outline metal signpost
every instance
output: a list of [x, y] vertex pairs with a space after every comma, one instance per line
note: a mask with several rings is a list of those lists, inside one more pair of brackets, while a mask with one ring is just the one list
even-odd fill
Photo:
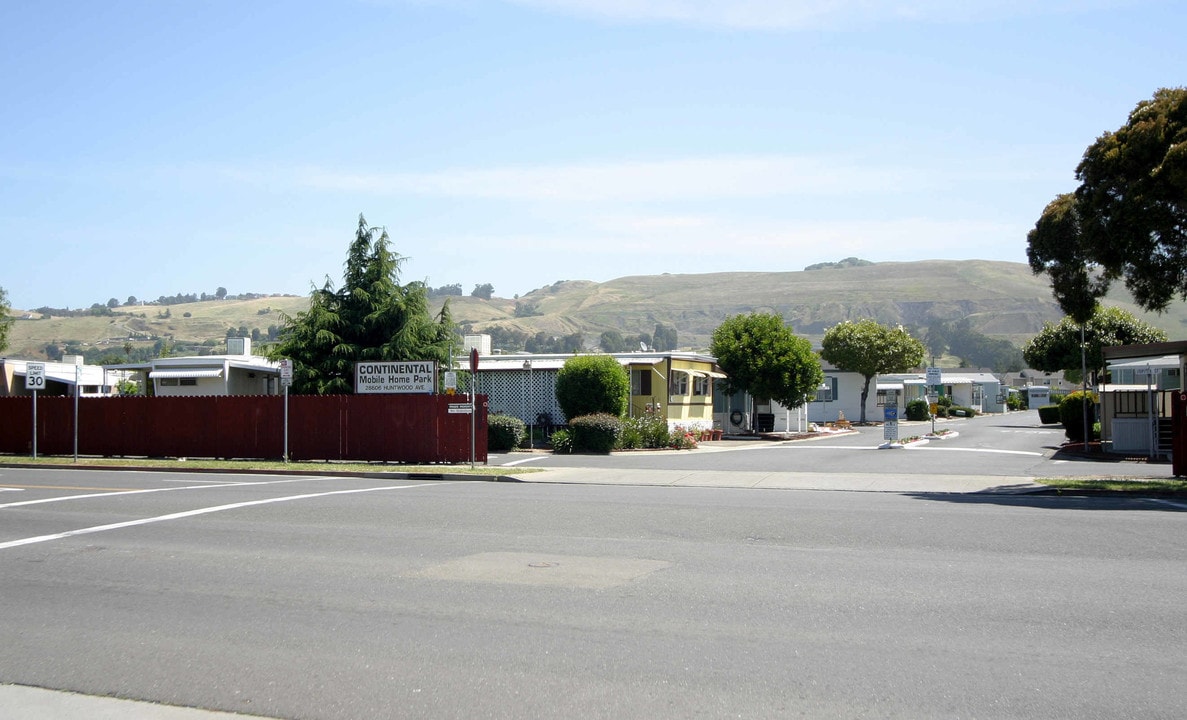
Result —
[[74, 396], [74, 437], [73, 460], [76, 464], [78, 460], [79, 430], [79, 406], [81, 375], [81, 369], [83, 360], [83, 356], [75, 356], [75, 373]]
[[293, 363], [291, 359], [282, 359], [280, 362], [280, 382], [283, 389], [284, 400], [283, 404], [284, 410], [283, 425], [284, 431], [283, 454], [283, 459], [286, 464], [289, 460], [289, 451], [288, 447], [289, 429], [289, 411], [288, 404], [289, 388], [292, 383], [293, 373]]
[[32, 419], [33, 423], [32, 444], [32, 458], [37, 459], [37, 392], [45, 389], [45, 363], [27, 363], [26, 368], [26, 389], [32, 392]]
[[931, 417], [932, 429], [932, 433], [935, 434], [935, 419], [938, 409], [937, 405], [940, 393], [939, 391], [943, 384], [942, 375], [942, 370], [938, 367], [927, 367], [925, 383], [928, 388], [934, 388], [928, 394], [929, 410]]
[[470, 459], [471, 469], [474, 469], [476, 462], [476, 449], [475, 445], [476, 427], [476, 381], [477, 377], [476, 373], [479, 361], [479, 357], [477, 348], [472, 348], [470, 354], [470, 408], [471, 412], [470, 431]]

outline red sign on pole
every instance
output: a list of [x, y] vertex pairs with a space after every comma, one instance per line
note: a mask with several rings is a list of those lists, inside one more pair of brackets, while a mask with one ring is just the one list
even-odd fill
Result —
[[479, 357], [477, 348], [472, 348], [470, 354], [470, 372], [476, 372], [478, 367]]

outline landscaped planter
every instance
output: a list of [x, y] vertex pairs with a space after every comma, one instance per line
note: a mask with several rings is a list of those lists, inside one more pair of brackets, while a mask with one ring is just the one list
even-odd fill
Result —
[[932, 433], [928, 433], [923, 437], [927, 440], [945, 440], [954, 438], [959, 436], [959, 432], [949, 430], [947, 431]]

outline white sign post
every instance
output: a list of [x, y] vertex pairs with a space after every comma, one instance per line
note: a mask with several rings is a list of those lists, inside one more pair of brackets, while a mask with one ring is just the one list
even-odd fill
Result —
[[283, 460], [286, 464], [289, 460], [288, 440], [289, 436], [289, 411], [288, 404], [289, 388], [292, 383], [293, 375], [293, 360], [285, 358], [280, 361], [280, 382], [283, 389], [283, 430], [284, 434], [283, 443]]
[[884, 408], [884, 439], [889, 442], [894, 442], [898, 440], [898, 417], [897, 406], [893, 407], [888, 406]]
[[45, 363], [27, 363], [26, 368], [26, 389], [32, 392], [32, 419], [33, 423], [32, 442], [32, 458], [37, 459], [37, 392], [45, 389]]

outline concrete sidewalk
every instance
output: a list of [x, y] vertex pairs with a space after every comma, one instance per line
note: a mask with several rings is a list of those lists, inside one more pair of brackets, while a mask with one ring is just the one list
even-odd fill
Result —
[[1031, 477], [960, 475], [916, 475], [871, 473], [851, 474], [825, 474], [794, 472], [766, 472], [602, 469], [574, 468], [550, 468], [537, 472], [505, 475], [515, 480], [527, 483], [542, 483], [684, 487], [786, 489], [910, 493], [1025, 493], [1046, 489]]
[[10, 718], [22, 720], [275, 720], [256, 716], [252, 716], [97, 696], [92, 696], [19, 685], [0, 685], [0, 718]]

